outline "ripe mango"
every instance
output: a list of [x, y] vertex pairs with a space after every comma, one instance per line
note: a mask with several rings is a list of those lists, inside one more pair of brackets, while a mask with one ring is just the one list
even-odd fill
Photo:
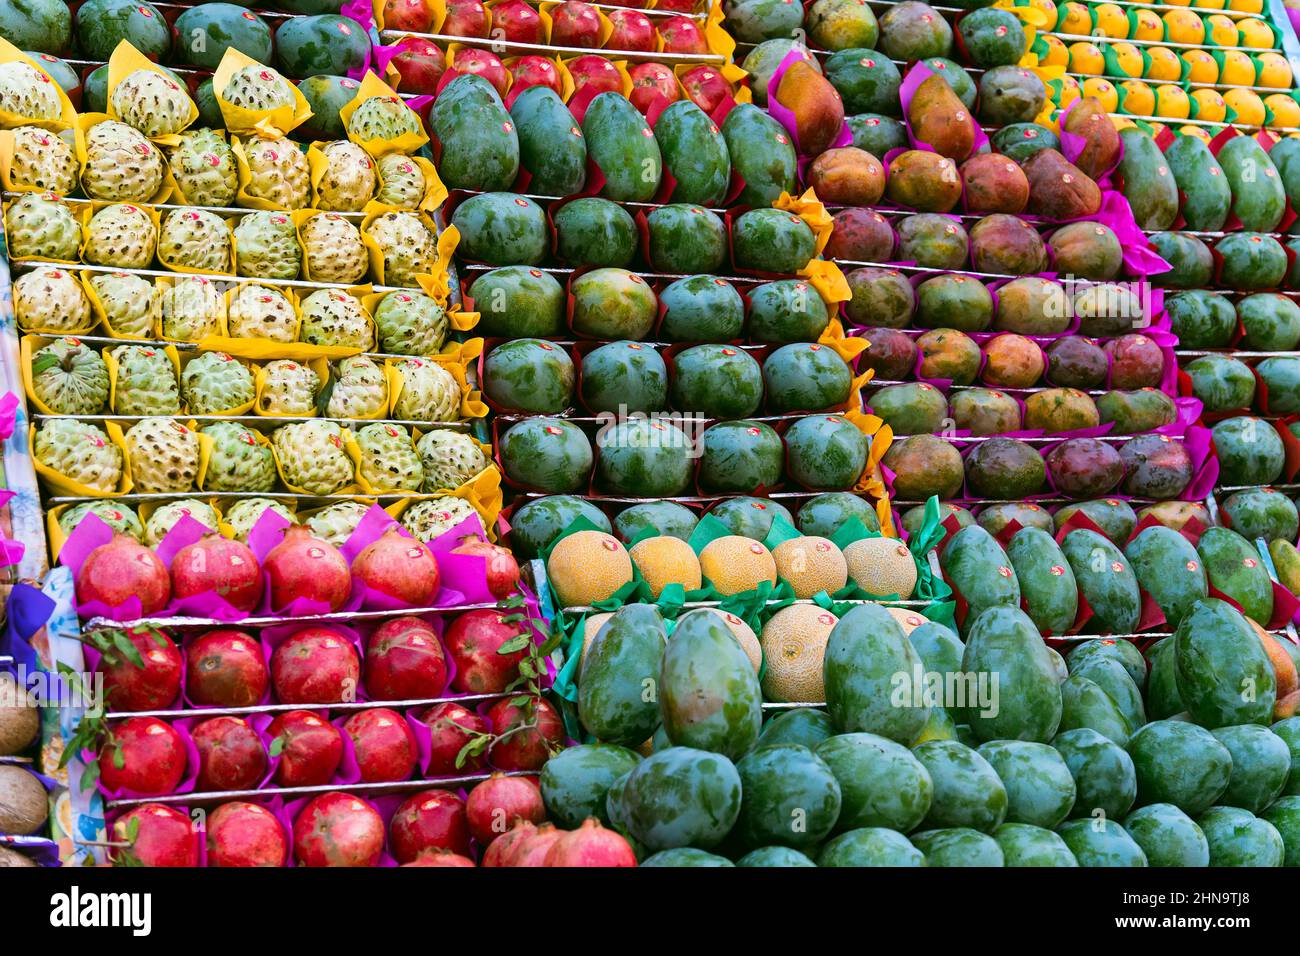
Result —
[[947, 212], [954, 208], [961, 197], [962, 183], [957, 165], [950, 159], [933, 152], [921, 150], [908, 150], [894, 158], [890, 166], [886, 188], [889, 199], [897, 204], [928, 212]]
[[783, 76], [776, 92], [777, 101], [795, 114], [800, 149], [805, 155], [820, 155], [841, 132], [845, 116], [844, 107], [840, 95], [827, 79], [805, 61], [799, 61], [790, 66]]
[[963, 163], [960, 170], [965, 189], [965, 207], [968, 212], [984, 214], [993, 213], [1017, 214], [1023, 211], [1028, 203], [1029, 195], [1029, 183], [1019, 165], [1007, 157], [997, 153], [984, 153], [972, 157]]
[[872, 206], [881, 198], [885, 185], [884, 165], [872, 154], [856, 147], [849, 146], [827, 150], [817, 157], [809, 167], [807, 181], [822, 201], [832, 205], [859, 206]]
[[1092, 179], [1098, 178], [1115, 164], [1120, 154], [1120, 140], [1119, 135], [1102, 104], [1094, 97], [1085, 97], [1076, 103], [1065, 118], [1064, 131], [1084, 137], [1086, 144], [1076, 160], [1077, 167]]
[[1029, 210], [1031, 214], [1058, 220], [1073, 220], [1094, 214], [1100, 209], [1101, 195], [1096, 183], [1055, 149], [1042, 149], [1035, 154], [1022, 166], [1030, 185]]
[[916, 90], [909, 105], [908, 116], [915, 138], [929, 145], [939, 154], [960, 162], [969, 157], [974, 148], [975, 129], [973, 117], [944, 78], [935, 74], [926, 78]]

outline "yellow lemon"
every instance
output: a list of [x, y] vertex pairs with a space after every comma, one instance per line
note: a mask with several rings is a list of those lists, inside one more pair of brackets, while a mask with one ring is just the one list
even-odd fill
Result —
[[1135, 78], [1141, 77], [1144, 66], [1142, 55], [1136, 46], [1130, 43], [1117, 43], [1112, 45], [1111, 50], [1113, 57], [1119, 68], [1120, 75]]
[[1223, 86], [1246, 86], [1253, 85], [1255, 76], [1254, 64], [1248, 55], [1238, 50], [1225, 50], [1221, 52], [1222, 58], [1219, 81]]
[[1166, 26], [1166, 40], [1175, 43], [1184, 43], [1199, 44], [1204, 41], [1205, 31], [1205, 26], [1198, 14], [1190, 10], [1175, 10], [1164, 14], [1163, 19]]
[[1249, 126], [1261, 126], [1265, 120], [1265, 111], [1263, 101], [1252, 91], [1240, 88], [1233, 88], [1226, 91], [1223, 98], [1227, 107], [1235, 111], [1237, 115], [1237, 123]]
[[1271, 49], [1276, 45], [1273, 30], [1261, 20], [1255, 19], [1245, 19], [1237, 22], [1240, 46], [1248, 48], [1256, 48]]
[[1149, 60], [1145, 75], [1147, 79], [1163, 82], [1180, 80], [1183, 65], [1179, 57], [1166, 47], [1152, 47], [1147, 50]]
[[1226, 106], [1222, 97], [1217, 91], [1208, 89], [1196, 89], [1191, 95], [1197, 106], [1196, 119], [1215, 122], [1224, 120], [1226, 115]]
[[1158, 41], [1164, 39], [1164, 23], [1157, 14], [1149, 10], [1136, 10], [1133, 16], [1133, 24], [1130, 34], [1131, 39], [1147, 41]]
[[1292, 72], [1286, 59], [1280, 53], [1265, 53], [1257, 55], [1258, 65], [1258, 70], [1256, 78], [1256, 86], [1269, 87], [1288, 89], [1292, 86]]
[[1118, 106], [1118, 92], [1110, 82], [1102, 78], [1090, 77], [1082, 85], [1082, 96], [1096, 98], [1104, 111], [1109, 113], [1117, 111]]
[[1228, 9], [1238, 12], [1259, 14], [1263, 9], [1263, 0], [1229, 0]]
[[1040, 35], [1039, 39], [1046, 45], [1047, 52], [1040, 56], [1040, 64], [1046, 66], [1067, 66], [1069, 61], [1069, 53], [1064, 43], [1057, 37], [1050, 35]]
[[1156, 101], [1154, 93], [1149, 85], [1143, 82], [1135, 80], [1121, 82], [1120, 87], [1124, 92], [1123, 109], [1131, 115], [1140, 116], [1149, 116], [1153, 114]]
[[1115, 3], [1101, 3], [1093, 8], [1095, 24], [1094, 29], [1094, 36], [1099, 32], [1103, 36], [1116, 39], [1127, 39], [1130, 27], [1126, 12]]
[[1104, 68], [1104, 59], [1101, 51], [1096, 45], [1086, 41], [1080, 41], [1071, 45], [1069, 49], [1069, 64], [1071, 72], [1089, 75], [1100, 75]]
[[1208, 145], [1212, 139], [1211, 133], [1204, 128], [1197, 126], [1188, 125], [1180, 128], [1179, 132], [1184, 135], [1189, 135], [1194, 136], [1200, 139]]
[[1279, 93], [1266, 96], [1263, 101], [1266, 107], [1273, 112], [1273, 128], [1290, 129], [1300, 128], [1300, 105], [1290, 95]]
[[1213, 14], [1205, 18], [1205, 37], [1215, 45], [1223, 47], [1236, 47], [1238, 40], [1238, 32], [1236, 22], [1231, 18], [1222, 14]]
[[1090, 35], [1092, 27], [1092, 19], [1090, 10], [1085, 4], [1072, 1], [1058, 7], [1059, 15], [1055, 31], [1063, 34], [1084, 35]]
[[1190, 101], [1188, 95], [1181, 87], [1170, 84], [1158, 86], [1156, 93], [1156, 115], [1169, 118], [1182, 119], [1188, 118], [1190, 113]]
[[1203, 49], [1195, 49], [1182, 52], [1180, 57], [1188, 64], [1189, 70], [1187, 79], [1191, 82], [1198, 83], [1215, 83], [1218, 78], [1218, 65], [1210, 53]]

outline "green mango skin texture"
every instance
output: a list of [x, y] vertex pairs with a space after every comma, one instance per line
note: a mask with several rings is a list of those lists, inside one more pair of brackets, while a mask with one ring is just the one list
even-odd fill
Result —
[[983, 611], [967, 633], [962, 669], [969, 674], [997, 675], [998, 701], [991, 714], [985, 713], [983, 700], [977, 705], [969, 702], [964, 713], [974, 735], [981, 740], [1027, 740], [1046, 743], [1055, 735], [1062, 716], [1061, 692], [1046, 648], [1034, 624], [1025, 613], [1016, 608], [998, 606]]
[[666, 107], [656, 121], [654, 132], [662, 154], [665, 170], [675, 178], [676, 184], [670, 198], [672, 202], [716, 206], [723, 202], [730, 184], [731, 162], [725, 139], [716, 125], [697, 105], [688, 100], [679, 100]]
[[827, 492], [808, 499], [800, 508], [796, 517], [797, 528], [804, 534], [809, 536], [832, 537], [845, 522], [855, 517], [869, 530], [879, 531], [879, 520], [873, 507], [860, 497], [846, 492]]
[[[272, 57], [272, 33], [265, 20], [255, 14], [251, 21], [244, 16], [248, 11], [244, 7], [231, 3], [207, 3], [183, 11], [176, 19], [174, 26], [177, 38], [176, 63], [189, 63], [200, 68], [215, 70], [228, 48], [233, 47], [253, 59], [264, 64], [270, 64]], [[317, 70], [317, 74], [341, 74], [347, 71]], [[191, 41], [201, 36], [204, 42], [200, 45]], [[355, 94], [357, 88], [354, 84], [351, 92]], [[11, 37], [7, 30], [4, 36]]]
[[1075, 867], [1079, 865], [1070, 849], [1061, 836], [1050, 830], [1029, 824], [1017, 823], [1005, 823], [994, 832], [993, 836], [1002, 852], [1005, 867]]
[[1280, 867], [1284, 861], [1285, 849], [1281, 834], [1271, 823], [1243, 809], [1227, 806], [1216, 806], [1207, 810], [1196, 819], [1209, 844], [1210, 867]]
[[563, 328], [565, 296], [564, 290], [551, 273], [523, 266], [506, 266], [483, 274], [476, 279], [469, 290], [480, 316], [478, 330], [483, 336], [514, 339], [558, 336]]
[[1137, 522], [1136, 514], [1128, 503], [1119, 499], [1098, 499], [1065, 506], [1056, 512], [1055, 519], [1058, 525], [1063, 525], [1077, 512], [1081, 512], [1100, 527], [1110, 541], [1117, 544], [1123, 544], [1131, 534]]
[[1058, 729], [1065, 731], [1085, 728], [1093, 730], [1120, 746], [1126, 745], [1134, 729], [1115, 701], [1095, 682], [1083, 676], [1072, 674], [1060, 686], [1062, 702], [1062, 717]]
[[817, 858], [817, 865], [823, 867], [926, 867], [926, 860], [923, 854], [910, 843], [905, 836], [895, 831], [882, 828], [863, 828], [844, 833], [825, 844]]
[[1256, 381], [1248, 366], [1236, 359], [1220, 355], [1208, 355], [1195, 359], [1184, 367], [1192, 383], [1192, 395], [1202, 401], [1206, 411], [1215, 412], [1249, 408], [1253, 402], [1256, 389]]
[[351, 19], [334, 14], [313, 15], [284, 20], [276, 30], [275, 41], [277, 62], [284, 75], [292, 79], [299, 79], [318, 74], [345, 75], [366, 64], [371, 45], [368, 36]]
[[723, 755], [675, 745], [646, 758], [625, 779], [621, 788], [615, 783], [607, 798], [621, 805], [621, 814], [610, 811], [611, 822], [617, 825], [622, 817], [631, 834], [651, 852], [689, 846], [707, 850], [717, 846], [732, 828], [740, 812], [741, 794], [740, 777], [733, 763]]
[[961, 640], [948, 628], [936, 622], [928, 622], [912, 630], [907, 636], [910, 642], [921, 658], [927, 672], [935, 672], [944, 674], [955, 673], [961, 670], [965, 646]]
[[1147, 653], [1151, 668], [1147, 686], [1146, 705], [1148, 717], [1152, 720], [1166, 719], [1186, 710], [1177, 688], [1177, 671], [1176, 644], [1173, 636], [1158, 641]]
[[675, 342], [702, 342], [717, 343], [733, 341], [741, 336], [745, 319], [744, 303], [736, 289], [727, 281], [711, 275], [697, 275], [675, 281], [661, 292], [659, 298], [665, 310], [660, 330], [663, 339]]
[[1267, 358], [1257, 364], [1259, 374], [1268, 388], [1269, 392], [1268, 400], [1269, 410], [1272, 414], [1289, 415], [1300, 411], [1300, 360], [1293, 356], [1280, 356]]
[[1075, 665], [1070, 674], [1092, 681], [1114, 702], [1130, 728], [1143, 726], [1147, 721], [1141, 693], [1122, 664], [1115, 660], [1098, 656]]
[[666, 641], [665, 627], [655, 606], [632, 604], [619, 609], [599, 630], [582, 659], [578, 695], [578, 713], [584, 728], [599, 740], [625, 746], [638, 746], [651, 736], [660, 722], [658, 700], [644, 691], [658, 679]]
[[856, 605], [838, 621], [828, 637], [824, 662], [824, 679], [828, 710], [835, 725], [843, 733], [867, 732], [877, 734], [906, 746], [915, 740], [928, 720], [930, 708], [917, 699], [923, 688], [913, 688], [906, 706], [895, 706], [893, 698], [897, 674], [914, 675], [921, 666], [920, 658], [893, 617], [880, 604]]
[[1273, 237], [1257, 233], [1235, 232], [1218, 241], [1215, 248], [1224, 259], [1220, 272], [1220, 286], [1234, 290], [1260, 290], [1276, 288], [1287, 273], [1288, 261], [1282, 245]]
[[1132, 208], [1136, 222], [1145, 232], [1169, 230], [1177, 216], [1179, 209], [1178, 186], [1168, 166], [1150, 134], [1135, 127], [1119, 131], [1124, 153], [1117, 170], [1124, 179], [1124, 193]]
[[1052, 535], [1042, 528], [1024, 527], [1013, 536], [1006, 550], [1020, 587], [1022, 597], [1027, 604], [1027, 613], [1038, 629], [1044, 634], [1063, 634], [1071, 627], [1077, 615], [1078, 592], [1074, 574]]
[[552, 214], [558, 257], [576, 268], [583, 266], [625, 268], [630, 265], [635, 257], [639, 240], [636, 223], [625, 209], [617, 204], [598, 197], [584, 197], [565, 204]]
[[511, 546], [517, 556], [527, 559], [538, 557], [546, 547], [578, 517], [584, 518], [606, 533], [613, 533], [608, 517], [588, 500], [572, 496], [558, 495], [528, 501], [511, 515]]
[[787, 453], [787, 473], [798, 483], [812, 490], [839, 490], [850, 487], [856, 482], [866, 464], [869, 441], [851, 422], [837, 415], [807, 416], [795, 421], [785, 433]]
[[1269, 155], [1252, 136], [1238, 136], [1224, 143], [1217, 156], [1233, 196], [1232, 212], [1241, 222], [1241, 228], [1252, 232], [1272, 232], [1277, 228], [1285, 211], [1286, 196], [1282, 181]]
[[1210, 732], [1193, 724], [1174, 720], [1164, 720], [1150, 723], [1135, 733], [1127, 748], [1137, 775], [1139, 800], [1144, 805], [1154, 803], [1171, 803], [1195, 818], [1216, 802], [1228, 785], [1231, 771], [1231, 754]]
[[813, 411], [841, 406], [848, 399], [853, 375], [847, 363], [833, 350], [817, 344], [796, 343], [780, 347], [768, 356], [762, 365], [766, 399], [769, 411], [780, 414], [802, 411]]
[[917, 828], [929, 811], [933, 796], [933, 785], [928, 771], [906, 747], [875, 734], [851, 733], [831, 737], [816, 746], [815, 752], [828, 766], [838, 781], [841, 794], [841, 809], [835, 832], [843, 832], [864, 827], [880, 827], [905, 833]]
[[620, 93], [605, 92], [592, 99], [583, 118], [582, 129], [587, 142], [588, 155], [606, 178], [600, 195], [617, 202], [649, 202], [658, 191], [663, 165], [659, 147], [642, 114]]
[[[139, 0], [91, 0], [79, 8], [75, 17], [75, 34], [80, 51], [89, 60], [107, 61], [120, 41], [126, 38], [141, 53], [157, 62], [165, 61], [172, 43], [166, 20], [155, 6]], [[6, 36], [22, 48], [41, 48], [38, 42], [19, 42], [26, 38], [6, 32]], [[66, 17], [49, 17], [54, 30], [60, 33]], [[66, 42], [60, 48], [43, 52], [59, 53]]]
[[815, 342], [829, 325], [829, 314], [825, 303], [812, 287], [802, 280], [779, 280], [754, 287], [749, 292], [748, 336], [755, 342], [783, 344], [793, 342]]
[[719, 270], [726, 258], [727, 244], [726, 229], [721, 219], [714, 213], [699, 205], [679, 203], [658, 207], [647, 215], [649, 259], [654, 270], [672, 274], [710, 273]]
[[914, 748], [913, 753], [930, 774], [934, 790], [931, 808], [922, 825], [926, 829], [937, 828], [966, 827], [988, 833], [994, 832], [1005, 819], [1008, 801], [1006, 789], [992, 766], [974, 750], [956, 741], [929, 741]]
[[1300, 515], [1291, 499], [1271, 488], [1257, 488], [1234, 493], [1221, 503], [1221, 509], [1231, 523], [1233, 529], [1250, 542], [1262, 538], [1266, 541], [1281, 539], [1289, 542], [1295, 540], [1300, 529]]
[[596, 465], [597, 481], [608, 493], [633, 497], [667, 498], [682, 495], [690, 483], [693, 462], [689, 456], [690, 440], [681, 430], [671, 423], [643, 418], [630, 418], [619, 422], [597, 438], [598, 455]]
[[968, 828], [949, 828], [923, 831], [911, 834], [908, 839], [925, 855], [929, 867], [999, 867], [1004, 865], [1004, 857], [1002, 849], [993, 837]]
[[642, 341], [652, 330], [657, 314], [657, 300], [653, 291], [641, 277], [622, 269], [603, 268], [584, 273], [571, 281], [570, 290], [573, 301], [571, 324], [573, 331], [581, 335], [608, 340], [628, 339]]
[[944, 577], [956, 591], [963, 595], [969, 606], [962, 633], [966, 634], [985, 609], [996, 606], [1018, 607], [1021, 595], [1018, 581], [1006, 553], [989, 532], [977, 525], [971, 525], [960, 530], [951, 537], [940, 556], [940, 562]]
[[829, 715], [823, 711], [810, 708], [796, 708], [780, 712], [765, 723], [754, 748], [780, 744], [799, 744], [815, 751], [822, 742], [835, 735], [835, 731]]
[[771, 528], [772, 522], [778, 517], [788, 523], [793, 523], [793, 518], [784, 506], [773, 500], [741, 496], [723, 500], [713, 507], [709, 513], [727, 525], [731, 533], [761, 541], [765, 539]]
[[634, 505], [621, 511], [614, 519], [614, 529], [623, 541], [630, 541], [645, 528], [653, 528], [658, 534], [674, 536], [686, 542], [698, 523], [696, 515], [686, 507], [675, 502], [665, 501], [653, 501]]
[[725, 7], [725, 24], [729, 33], [740, 42], [758, 43], [764, 40], [791, 36], [803, 23], [803, 12], [801, 8], [791, 10], [789, 5], [777, 0], [730, 0]]
[[735, 864], [723, 857], [693, 848], [683, 847], [666, 850], [654, 854], [642, 861], [639, 865], [643, 867], [734, 867]]
[[729, 112], [721, 127], [733, 167], [747, 183], [737, 202], [752, 207], [770, 206], [783, 191], [793, 194], [797, 187], [797, 157], [789, 136], [782, 125], [754, 104], [739, 104]]
[[1162, 232], [1152, 234], [1151, 241], [1160, 256], [1173, 266], [1169, 271], [1152, 276], [1152, 281], [1165, 288], [1199, 288], [1211, 283], [1214, 261], [1209, 248], [1200, 238], [1179, 233]]
[[1300, 866], [1300, 796], [1286, 796], [1278, 800], [1260, 815], [1261, 819], [1265, 820], [1276, 828], [1283, 840], [1284, 852], [1283, 866], [1292, 867]]
[[1058, 832], [1081, 867], [1144, 867], [1148, 865], [1148, 860], [1143, 850], [1119, 824], [1109, 819], [1101, 820], [1074, 820], [1062, 826]]
[[679, 619], [663, 657], [659, 683], [659, 699], [665, 731], [674, 744], [714, 751], [737, 760], [751, 749], [761, 729], [761, 691], [751, 663], [719, 616], [712, 613], [689, 612]]
[[812, 231], [800, 217], [789, 212], [772, 208], [751, 209], [732, 223], [732, 255], [737, 268], [789, 275], [796, 274], [816, 255], [816, 240]]
[[1202, 290], [1176, 293], [1166, 298], [1166, 310], [1170, 317], [1172, 330], [1179, 338], [1180, 344], [1187, 348], [1215, 348], [1226, 347], [1236, 328], [1236, 312], [1231, 302], [1222, 295]]
[[1291, 754], [1286, 742], [1267, 728], [1252, 724], [1217, 728], [1213, 735], [1230, 751], [1233, 761], [1228, 787], [1220, 799], [1221, 803], [1259, 814], [1283, 792], [1291, 769]]
[[676, 354], [674, 361], [675, 376], [671, 388], [672, 404], [680, 411], [698, 411], [706, 417], [724, 419], [746, 418], [756, 412], [762, 400], [762, 371], [758, 363], [747, 351], [727, 346], [706, 344], [692, 347]]
[[545, 764], [540, 775], [540, 787], [549, 818], [565, 829], [576, 829], [587, 817], [596, 817], [607, 827], [610, 823], [606, 810], [608, 790], [616, 780], [633, 770], [642, 758], [634, 751], [613, 744], [597, 743], [574, 746], [558, 753]]
[[496, 191], [508, 190], [517, 177], [520, 157], [519, 140], [510, 117], [495, 89], [479, 75], [467, 74], [455, 78], [443, 89], [429, 114], [430, 131], [442, 145], [439, 166], [440, 178], [449, 189]]
[[747, 847], [779, 845], [812, 852], [832, 831], [841, 811], [841, 787], [830, 767], [810, 749], [796, 744], [781, 744], [758, 748], [737, 763], [742, 785], [741, 811], [731, 837]]
[[928, 383], [916, 382], [886, 386], [870, 397], [870, 410], [889, 425], [895, 435], [930, 434], [941, 430], [949, 412], [948, 404], [943, 394]]
[[1271, 730], [1287, 744], [1291, 754], [1291, 770], [1282, 794], [1289, 796], [1300, 796], [1300, 717], [1290, 717], [1273, 724]]
[[535, 339], [516, 339], [498, 346], [489, 353], [484, 364], [484, 389], [487, 397], [504, 409], [538, 413], [560, 413], [571, 404], [575, 372], [571, 359], [564, 350], [546, 341]]
[[1124, 819], [1123, 826], [1128, 835], [1142, 850], [1150, 867], [1204, 867], [1209, 865], [1209, 846], [1204, 834], [1199, 826], [1179, 808], [1170, 804], [1160, 803], [1142, 807]]
[[[824, 66], [827, 79], [840, 94], [847, 114], [876, 114], [894, 117], [901, 115], [899, 95], [902, 79], [899, 69], [888, 57], [873, 50], [856, 48], [836, 52], [827, 58]], [[873, 152], [879, 159], [885, 154]]]
[[539, 265], [549, 254], [549, 234], [545, 214], [539, 206], [531, 200], [503, 192], [493, 192], [472, 196], [457, 206], [452, 216], [452, 223], [461, 233], [458, 250], [467, 258], [496, 266], [521, 265]]
[[782, 476], [784, 448], [779, 435], [765, 422], [743, 421], [719, 422], [707, 428], [701, 437], [702, 449], [697, 479], [702, 490], [720, 492], [740, 492], [777, 484]]
[[1232, 204], [1231, 188], [1221, 166], [1204, 142], [1196, 136], [1180, 135], [1163, 152], [1179, 188], [1186, 198], [1180, 208], [1189, 230], [1215, 232], [1222, 228]]
[[1063, 757], [1075, 781], [1076, 797], [1072, 815], [1086, 818], [1099, 809], [1109, 818], [1120, 818], [1129, 811], [1137, 797], [1137, 780], [1133, 761], [1123, 748], [1096, 731], [1084, 727], [1060, 733], [1051, 744]]
[[624, 341], [601, 346], [586, 354], [582, 361], [581, 391], [584, 402], [591, 411], [598, 414], [602, 412], [618, 413], [621, 406], [630, 413], [662, 411], [667, 405], [668, 377], [666, 365], [657, 351], [637, 343]]
[[506, 475], [512, 480], [533, 489], [553, 493], [571, 493], [582, 489], [588, 484], [593, 458], [591, 446], [584, 432], [572, 423], [561, 419], [540, 417], [519, 421], [502, 435], [499, 445], [499, 452]]
[[1119, 550], [1110, 540], [1088, 529], [1077, 529], [1066, 535], [1061, 547], [1079, 584], [1081, 594], [1093, 611], [1091, 626], [1103, 632], [1123, 634], [1132, 633], [1139, 621], [1141, 602], [1136, 576]]
[[1006, 788], [1008, 801], [1006, 821], [1016, 823], [1024, 823], [1052, 829], [1067, 818], [1075, 803], [1076, 787], [1067, 765], [1058, 752], [1047, 744], [1008, 740], [997, 740], [982, 744], [977, 751], [994, 769]]
[[0, 32], [9, 42], [22, 49], [51, 54], [59, 54], [67, 48], [71, 39], [71, 14], [66, 4], [57, 0], [36, 0], [32, 2], [9, 1], [0, 6]]
[[538, 85], [524, 90], [511, 105], [510, 114], [516, 130], [519, 146], [519, 165], [530, 173], [529, 189], [539, 195], [569, 196], [580, 192], [585, 184], [587, 151], [586, 141], [573, 121], [573, 116], [559, 96], [550, 88]]
[[772, 846], [753, 850], [736, 861], [736, 866], [741, 867], [817, 867], [810, 858], [796, 850], [782, 846]]
[[1249, 415], [1220, 420], [1211, 430], [1220, 463], [1220, 486], [1266, 485], [1278, 480], [1285, 462], [1285, 454], [1281, 439], [1271, 424], [1264, 420]]
[[1263, 645], [1242, 615], [1224, 601], [1208, 599], [1196, 603], [1176, 631], [1176, 676], [1179, 695], [1196, 721], [1209, 729], [1245, 723], [1269, 724], [1276, 699], [1275, 674]]
[[1292, 351], [1300, 340], [1300, 308], [1292, 300], [1275, 293], [1263, 292], [1248, 296], [1237, 302], [1237, 314], [1245, 333], [1242, 348], [1261, 351]]
[[1018, 62], [1024, 54], [1027, 44], [1027, 39], [1019, 19], [1008, 11], [983, 7], [960, 20], [958, 28], [967, 51], [975, 65], [986, 68], [1012, 65]]
[[1123, 666], [1133, 683], [1140, 689], [1146, 687], [1148, 667], [1147, 661], [1133, 644], [1127, 641], [1104, 638], [1098, 638], [1081, 642], [1073, 646], [1069, 653], [1069, 665], [1071, 670], [1098, 656], [1111, 659]]
[[866, 112], [846, 117], [852, 136], [852, 145], [877, 157], [882, 157], [892, 150], [899, 148], [907, 149], [908, 143], [906, 128], [897, 119], [877, 113]]

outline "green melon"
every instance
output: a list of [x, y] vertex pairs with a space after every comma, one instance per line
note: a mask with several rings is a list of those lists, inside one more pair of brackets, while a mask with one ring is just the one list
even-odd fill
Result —
[[802, 280], [786, 279], [755, 286], [749, 292], [748, 332], [751, 341], [766, 343], [812, 342], [817, 340], [828, 326], [830, 315], [826, 304], [814, 287]]
[[684, 541], [689, 539], [698, 522], [697, 514], [683, 505], [668, 501], [653, 501], [634, 505], [621, 511], [614, 519], [614, 529], [623, 541], [630, 541], [647, 528], [653, 529], [657, 534], [676, 537]]
[[[309, 133], [323, 140], [333, 140], [346, 138], [346, 129], [338, 112], [355, 97], [359, 89], [359, 81], [343, 76], [317, 75], [301, 80], [298, 86], [314, 114], [302, 127]], [[213, 5], [205, 5], [186, 12], [197, 12]]]
[[602, 488], [610, 494], [637, 497], [672, 497], [684, 494], [690, 482], [693, 462], [691, 441], [677, 426], [667, 421], [638, 418], [632, 418], [618, 423], [596, 437], [598, 449], [597, 475]]
[[798, 419], [785, 433], [787, 456], [787, 471], [791, 478], [808, 488], [819, 490], [842, 490], [852, 487], [863, 471], [869, 446], [868, 438], [852, 423], [839, 415], [816, 415]]
[[673, 274], [709, 273], [718, 270], [725, 261], [727, 246], [726, 230], [721, 219], [708, 209], [695, 204], [679, 203], [654, 208], [646, 218], [648, 234], [648, 253], [651, 266], [658, 271]]
[[761, 541], [767, 537], [773, 521], [778, 518], [789, 524], [795, 523], [793, 517], [783, 505], [770, 499], [743, 496], [722, 500], [708, 512], [711, 516], [723, 522], [733, 534], [751, 538]]
[[701, 453], [698, 478], [701, 490], [705, 492], [743, 492], [775, 485], [782, 479], [784, 448], [780, 436], [766, 423], [742, 420], [716, 423], [705, 430], [701, 438]]
[[587, 500], [569, 495], [554, 495], [527, 501], [510, 516], [510, 541], [512, 549], [517, 556], [527, 559], [538, 557], [565, 530], [578, 518], [583, 518], [608, 534], [613, 532], [610, 521], [603, 511]]
[[818, 344], [794, 343], [781, 347], [767, 356], [762, 367], [768, 410], [781, 415], [799, 411], [811, 411], [842, 406], [848, 400], [853, 374], [846, 362], [832, 348]]

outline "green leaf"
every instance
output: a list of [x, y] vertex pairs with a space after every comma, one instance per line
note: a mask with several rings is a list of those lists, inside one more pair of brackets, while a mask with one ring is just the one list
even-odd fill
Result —
[[525, 649], [532, 643], [531, 634], [527, 633], [522, 633], [501, 645], [496, 652], [500, 655], [509, 655], [517, 653]]
[[128, 662], [138, 669], [144, 670], [145, 665], [143, 656], [127, 634], [122, 631], [114, 631], [112, 640], [115, 647]]
[[286, 739], [284, 734], [273, 739], [269, 748], [269, 756], [276, 757], [280, 756], [283, 751], [286, 744]]
[[97, 758], [88, 762], [84, 768], [79, 781], [80, 790], [84, 792], [94, 788], [100, 776], [98, 762]]
[[60, 357], [53, 352], [42, 350], [33, 360], [31, 366], [31, 374], [34, 379], [50, 369], [60, 365], [61, 361]]

